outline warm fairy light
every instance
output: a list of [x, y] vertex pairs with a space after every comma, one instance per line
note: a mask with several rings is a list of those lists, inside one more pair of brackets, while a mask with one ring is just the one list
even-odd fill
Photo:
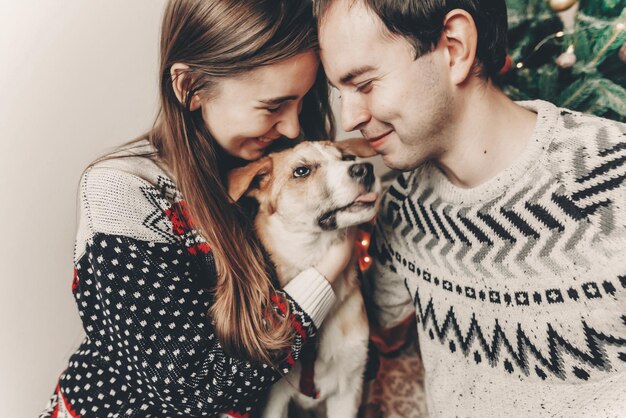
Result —
[[555, 36], [556, 38], [560, 38], [564, 36], [564, 32], [562, 31], [560, 31], [556, 33]]
[[621, 31], [622, 30], [626, 27], [622, 22], [619, 22], [616, 26], [617, 29]]
[[371, 233], [367, 231], [360, 229], [358, 232], [358, 236], [355, 241], [356, 247], [356, 251], [358, 255], [358, 261], [359, 267], [362, 272], [369, 269], [373, 261], [371, 257], [368, 253], [368, 249], [371, 243]]
[[522, 62], [519, 62], [516, 64], [516, 68], [519, 69], [523, 68], [524, 64]]

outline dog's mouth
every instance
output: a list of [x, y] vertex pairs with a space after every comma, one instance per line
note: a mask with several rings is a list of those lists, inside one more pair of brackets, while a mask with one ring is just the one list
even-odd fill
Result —
[[319, 226], [324, 230], [332, 230], [337, 229], [336, 215], [341, 212], [345, 212], [352, 213], [371, 208], [375, 205], [378, 198], [378, 193], [374, 192], [370, 192], [359, 196], [351, 203], [345, 206], [334, 209], [325, 213], [319, 217], [318, 222]]

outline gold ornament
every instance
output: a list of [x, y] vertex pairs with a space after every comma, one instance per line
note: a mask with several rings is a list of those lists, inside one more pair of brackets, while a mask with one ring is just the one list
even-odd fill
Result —
[[560, 12], [568, 9], [574, 5], [577, 1], [578, 0], [549, 0], [549, 4], [551, 8], [555, 11]]
[[569, 45], [566, 51], [559, 56], [556, 60], [556, 64], [561, 68], [565, 69], [573, 67], [576, 62], [577, 58], [574, 52], [574, 45]]

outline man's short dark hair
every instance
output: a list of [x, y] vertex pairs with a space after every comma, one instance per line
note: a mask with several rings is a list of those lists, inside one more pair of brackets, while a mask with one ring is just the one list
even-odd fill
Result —
[[[480, 65], [481, 75], [486, 78], [493, 78], [503, 66], [506, 58], [507, 30], [507, 16], [505, 0], [347, 0], [354, 3], [360, 1], [380, 18], [390, 33], [402, 36], [415, 48], [416, 58], [433, 50], [439, 40], [443, 30], [443, 21], [447, 13], [455, 9], [461, 9], [466, 11], [471, 15], [475, 22], [478, 34], [476, 58]], [[315, 13], [318, 19], [322, 19], [325, 13], [335, 0], [314, 0]]]

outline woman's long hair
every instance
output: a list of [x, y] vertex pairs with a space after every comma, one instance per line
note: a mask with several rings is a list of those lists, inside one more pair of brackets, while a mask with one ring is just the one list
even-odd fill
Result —
[[[277, 353], [290, 346], [293, 334], [289, 320], [276, 315], [270, 300], [274, 289], [266, 260], [255, 238], [251, 224], [242, 220], [241, 209], [229, 198], [225, 185], [225, 155], [207, 129], [200, 110], [190, 111], [191, 98], [195, 94], [210, 98], [211, 90], [220, 79], [236, 76], [265, 65], [271, 65], [303, 52], [319, 50], [310, 0], [173, 0], [167, 4], [162, 26], [160, 76], [161, 108], [153, 129], [140, 139], [147, 139], [157, 151], [159, 159], [165, 163], [186, 201], [195, 226], [209, 243], [217, 265], [218, 279], [210, 312], [217, 335], [223, 347], [233, 355], [254, 361], [275, 362]], [[313, 140], [334, 137], [334, 123], [329, 103], [327, 83], [321, 66], [314, 86], [304, 98], [300, 119], [303, 137]], [[187, 64], [185, 102], [181, 104], [174, 91], [170, 70], [174, 63]]]

